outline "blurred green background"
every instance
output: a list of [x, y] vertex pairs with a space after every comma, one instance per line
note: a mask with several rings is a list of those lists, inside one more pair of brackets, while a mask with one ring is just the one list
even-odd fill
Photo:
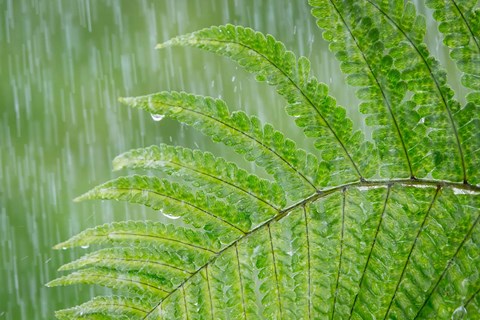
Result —
[[[310, 148], [309, 142], [283, 113], [284, 102], [266, 84], [259, 84], [250, 76], [225, 59], [190, 48], [154, 50], [155, 44], [177, 35], [213, 25], [229, 23], [244, 25], [275, 36], [298, 55], [305, 55], [311, 59], [315, 75], [330, 86], [333, 94], [342, 105], [351, 106], [348, 111], [353, 118], [360, 119], [352, 89], [345, 90], [337, 62], [331, 57], [305, 1], [279, 0], [134, 0], [0, 0], [0, 311], [0, 319], [52, 319], [54, 310], [79, 304], [103, 289], [86, 286], [47, 288], [43, 285], [61, 274], [55, 270], [61, 265], [81, 255], [86, 250], [53, 251], [51, 247], [86, 228], [110, 221], [129, 219], [163, 219], [158, 213], [138, 206], [127, 206], [122, 203], [104, 202], [73, 203], [72, 199], [96, 185], [122, 173], [111, 172], [111, 160], [118, 154], [126, 150], [164, 142], [205, 149], [234, 160], [221, 146], [214, 145], [195, 131], [167, 119], [155, 123], [145, 112], [129, 109], [116, 102], [119, 96], [141, 95], [164, 90], [181, 90], [225, 99], [232, 109], [240, 108], [271, 122], [297, 140], [302, 147]], [[438, 38], [430, 44], [438, 46]], [[356, 126], [362, 127], [362, 120]]]

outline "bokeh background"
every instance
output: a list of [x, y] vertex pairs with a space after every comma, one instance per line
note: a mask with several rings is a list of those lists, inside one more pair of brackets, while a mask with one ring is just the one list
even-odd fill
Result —
[[[129, 219], [166, 219], [157, 212], [137, 206], [111, 202], [96, 202], [74, 203], [72, 199], [96, 185], [126, 172], [111, 172], [111, 160], [121, 152], [162, 142], [209, 150], [251, 168], [219, 145], [214, 145], [198, 133], [171, 120], [153, 121], [149, 114], [120, 105], [117, 101], [119, 96], [141, 95], [164, 90], [181, 90], [225, 99], [232, 109], [242, 109], [276, 125], [305, 148], [311, 148], [310, 143], [284, 114], [284, 101], [268, 86], [260, 84], [228, 60], [191, 48], [154, 49], [155, 45], [174, 36], [214, 25], [229, 23], [247, 26], [273, 35], [298, 55], [304, 55], [311, 59], [315, 75], [329, 85], [338, 102], [347, 107], [358, 128], [363, 127], [352, 88], [346, 89], [337, 63], [329, 53], [312, 16], [306, 0], [79, 0], [0, 0], [0, 319], [52, 319], [54, 310], [69, 307], [83, 302], [104, 289], [86, 286], [47, 288], [43, 285], [61, 274], [56, 271], [59, 266], [79, 256], [87, 250], [54, 251], [52, 246], [87, 228], [108, 222]], [[429, 30], [435, 31], [428, 44], [445, 61], [447, 55], [440, 45], [441, 41], [435, 34], [436, 25], [429, 19]]]

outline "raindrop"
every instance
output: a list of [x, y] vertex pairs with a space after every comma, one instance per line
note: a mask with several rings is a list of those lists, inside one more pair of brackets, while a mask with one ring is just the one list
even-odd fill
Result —
[[180, 216], [176, 216], [163, 213], [164, 216], [170, 219], [175, 220], [180, 218]]
[[83, 249], [88, 249], [89, 247], [89, 245], [84, 245], [80, 247]]
[[454, 311], [452, 315], [451, 319], [455, 320], [459, 319], [463, 319], [467, 313], [467, 311], [463, 305], [454, 310]]
[[62, 247], [62, 250], [67, 250], [67, 247]]
[[152, 112], [151, 116], [154, 121], [161, 121], [164, 117], [164, 115], [160, 114], [153, 114]]

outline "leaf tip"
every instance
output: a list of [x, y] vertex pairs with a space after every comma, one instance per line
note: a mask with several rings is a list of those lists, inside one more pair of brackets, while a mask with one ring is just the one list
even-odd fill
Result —
[[119, 97], [118, 100], [120, 103], [127, 105], [132, 105], [134, 103], [134, 99], [136, 98], [130, 97]]
[[58, 278], [53, 280], [45, 284], [46, 287], [54, 287], [59, 285], [59, 281], [58, 281], [59, 279]]

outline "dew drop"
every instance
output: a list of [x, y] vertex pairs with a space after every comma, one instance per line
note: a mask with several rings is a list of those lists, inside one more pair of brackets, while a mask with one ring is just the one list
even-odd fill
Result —
[[180, 218], [180, 216], [176, 216], [163, 213], [164, 216], [170, 219], [175, 220]]
[[88, 249], [89, 247], [89, 245], [84, 245], [80, 247], [83, 249]]
[[62, 250], [67, 250], [67, 247], [62, 247]]
[[152, 112], [151, 116], [154, 121], [161, 121], [164, 117], [164, 115], [160, 114], [153, 114]]
[[467, 311], [463, 305], [454, 310], [454, 311], [452, 315], [451, 319], [456, 320], [462, 319], [466, 316], [467, 312]]

